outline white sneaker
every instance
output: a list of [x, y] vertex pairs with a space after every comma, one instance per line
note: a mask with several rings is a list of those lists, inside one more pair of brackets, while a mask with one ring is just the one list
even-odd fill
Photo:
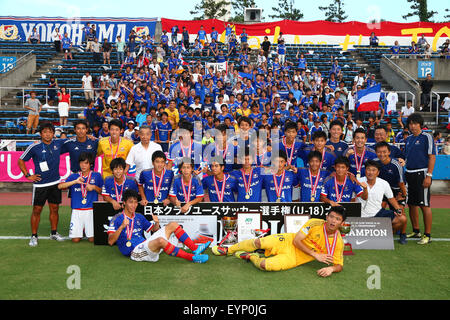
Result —
[[38, 245], [38, 238], [36, 236], [32, 236], [29, 243], [29, 246], [34, 247]]
[[64, 241], [65, 240], [57, 231], [53, 236], [51, 233], [50, 238], [50, 240]]

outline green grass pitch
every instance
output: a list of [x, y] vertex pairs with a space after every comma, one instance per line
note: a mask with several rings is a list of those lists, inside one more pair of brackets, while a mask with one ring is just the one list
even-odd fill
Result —
[[[252, 300], [347, 299], [448, 299], [450, 295], [450, 242], [433, 242], [426, 246], [417, 245], [416, 241], [410, 241], [405, 247], [395, 243], [395, 251], [375, 251], [357, 250], [354, 256], [345, 257], [344, 271], [329, 278], [320, 278], [315, 273], [323, 265], [315, 261], [288, 271], [276, 272], [264, 272], [257, 269], [251, 264], [232, 257], [215, 257], [208, 248], [210, 259], [206, 264], [196, 264], [162, 254], [158, 263], [135, 262], [121, 255], [117, 247], [95, 246], [84, 240], [76, 245], [69, 241], [59, 242], [41, 239], [37, 248], [30, 248], [27, 240], [0, 240], [0, 272], [2, 279], [0, 290], [0, 299], [159, 299], [206, 300], [213, 299], [236, 300], [248, 299]], [[27, 206], [1, 206], [1, 212], [0, 236], [29, 236], [31, 208]], [[450, 213], [448, 209], [434, 209], [432, 238], [450, 238]], [[68, 289], [66, 282], [71, 275], [66, 271], [71, 264], [80, 267], [81, 289]], [[368, 289], [367, 281], [371, 274], [366, 271], [370, 265], [379, 266], [381, 273], [381, 289]], [[59, 233], [67, 237], [70, 218], [70, 207], [60, 207]], [[47, 206], [41, 216], [39, 236], [48, 236], [50, 232]]]

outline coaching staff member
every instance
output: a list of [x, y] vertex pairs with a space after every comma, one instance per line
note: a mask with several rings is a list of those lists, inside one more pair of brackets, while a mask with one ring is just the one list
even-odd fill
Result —
[[[18, 166], [27, 179], [33, 182], [33, 196], [32, 203], [33, 207], [31, 221], [32, 236], [28, 245], [34, 247], [38, 245], [38, 237], [37, 233], [40, 220], [40, 215], [45, 204], [48, 200], [50, 215], [51, 232], [50, 239], [61, 241], [64, 239], [57, 233], [58, 218], [59, 219], [58, 211], [61, 200], [61, 190], [57, 189], [60, 181], [59, 169], [60, 163], [61, 148], [66, 139], [54, 139], [55, 127], [49, 122], [41, 124], [39, 131], [41, 138], [41, 142], [30, 145], [18, 160]], [[25, 163], [32, 159], [35, 167], [35, 174], [31, 175], [28, 172]]]
[[[431, 240], [432, 212], [430, 206], [430, 188], [432, 181], [432, 175], [436, 159], [435, 147], [432, 135], [422, 131], [423, 119], [420, 114], [414, 113], [407, 118], [407, 126], [412, 134], [405, 140], [406, 170], [405, 178], [407, 183], [407, 203], [409, 206], [409, 212], [413, 229], [413, 232], [407, 235], [408, 238], [422, 238], [417, 244], [428, 244]], [[424, 219], [425, 231], [422, 236], [419, 229], [418, 212], [419, 206], [421, 208]]]

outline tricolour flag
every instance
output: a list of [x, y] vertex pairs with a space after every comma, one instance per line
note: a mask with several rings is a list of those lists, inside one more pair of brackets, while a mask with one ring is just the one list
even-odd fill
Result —
[[377, 111], [379, 108], [380, 97], [381, 91], [381, 84], [379, 84], [372, 87], [358, 91], [357, 94], [357, 98], [359, 105], [357, 109], [358, 112], [371, 111]]

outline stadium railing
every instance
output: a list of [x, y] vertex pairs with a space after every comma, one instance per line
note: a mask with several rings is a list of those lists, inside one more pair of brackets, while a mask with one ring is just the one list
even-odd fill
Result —
[[[433, 96], [436, 96], [436, 123], [438, 126], [439, 122], [439, 117], [440, 119], [439, 111], [441, 100], [441, 94], [450, 94], [450, 91], [446, 92], [439, 92], [431, 91], [430, 94], [430, 106], [434, 105], [433, 104]], [[445, 117], [449, 117], [447, 118], [450, 119], [450, 113], [449, 111], [449, 115], [442, 115], [443, 119]], [[432, 111], [432, 108], [430, 108], [430, 111]], [[448, 124], [448, 121], [447, 122]]]

